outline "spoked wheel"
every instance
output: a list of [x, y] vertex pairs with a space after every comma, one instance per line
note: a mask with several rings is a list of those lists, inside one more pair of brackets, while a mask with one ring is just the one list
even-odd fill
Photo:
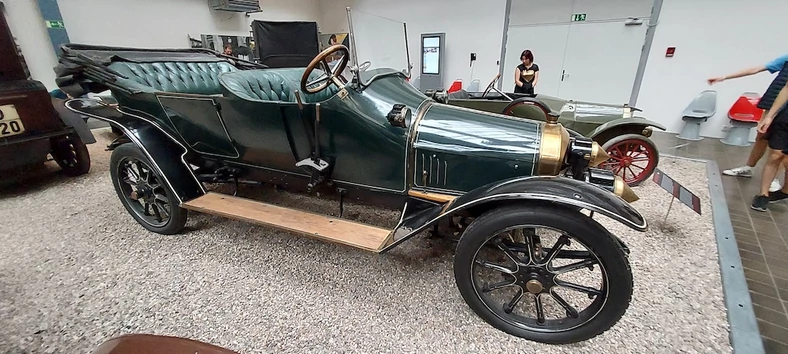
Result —
[[111, 175], [115, 189], [125, 208], [142, 226], [151, 231], [162, 234], [175, 234], [182, 230], [187, 220], [187, 211], [179, 207], [173, 193], [163, 181], [162, 177], [152, 168], [152, 164], [137, 147], [130, 143], [126, 143], [116, 148], [113, 152], [111, 159]]
[[648, 179], [652, 175], [658, 164], [659, 160], [657, 148], [651, 140], [643, 136], [635, 134], [627, 134], [612, 139], [604, 144], [603, 147], [611, 159], [599, 165], [599, 167], [613, 171], [616, 175], [621, 176], [626, 183], [631, 186], [637, 185]]
[[51, 154], [54, 160], [61, 168], [65, 175], [73, 177], [88, 173], [90, 169], [91, 163], [89, 152], [86, 146], [78, 136], [73, 135], [69, 135], [64, 137], [51, 140]]
[[454, 260], [455, 279], [462, 296], [474, 312], [496, 328], [513, 335], [535, 341], [553, 344], [573, 343], [589, 339], [609, 329], [623, 316], [630, 302], [633, 285], [631, 272], [627, 258], [618, 241], [594, 220], [578, 212], [562, 208], [535, 206], [514, 206], [492, 210], [474, 220], [460, 238]]

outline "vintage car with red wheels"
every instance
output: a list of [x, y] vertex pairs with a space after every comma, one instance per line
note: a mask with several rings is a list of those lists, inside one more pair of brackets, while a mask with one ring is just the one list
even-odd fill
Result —
[[469, 92], [462, 90], [449, 93], [442, 91], [424, 91], [427, 95], [442, 103], [537, 120], [546, 120], [551, 109], [560, 113], [559, 121], [569, 130], [594, 140], [609, 154], [611, 159], [598, 166], [612, 171], [632, 187], [648, 179], [653, 173], [659, 163], [659, 153], [657, 147], [649, 138], [654, 128], [665, 131], [665, 127], [660, 124], [635, 115], [639, 109], [625, 105], [615, 105], [575, 101], [542, 94], [529, 95], [517, 93], [502, 92], [494, 88], [500, 76], [496, 76], [483, 92]]
[[67, 176], [77, 176], [87, 173], [90, 168], [90, 157], [86, 145], [95, 142], [94, 136], [83, 119], [63, 106], [64, 101], [52, 98], [43, 83], [30, 79], [24, 65], [24, 60], [17, 47], [4, 15], [0, 13], [0, 175], [3, 182], [17, 180], [9, 176], [22, 168], [44, 163], [50, 155]]
[[[142, 228], [161, 234], [179, 234], [193, 211], [242, 220], [382, 254], [428, 230], [455, 242], [454, 275], [460, 295], [479, 317], [496, 328], [514, 336], [547, 343], [570, 343], [587, 340], [609, 329], [624, 315], [632, 296], [633, 282], [626, 243], [594, 218], [603, 215], [641, 233], [647, 229], [646, 219], [629, 203], [639, 199], [622, 178], [596, 166], [610, 158], [596, 142], [579, 135], [570, 135], [552, 111], [545, 123], [438, 103], [410, 85], [404, 72], [393, 69], [352, 66], [349, 80], [342, 76], [350, 57], [348, 47], [334, 44], [316, 55], [306, 68], [272, 68], [204, 49], [146, 49], [64, 44], [56, 70], [58, 86], [73, 97], [109, 89], [118, 105], [111, 105], [99, 99], [79, 98], [66, 102], [68, 110], [107, 122], [124, 133], [111, 143], [110, 176], [120, 203]], [[338, 217], [210, 189], [209, 185], [268, 185], [315, 198], [331, 198], [338, 203]], [[345, 200], [402, 211], [393, 229], [361, 223], [342, 214]], [[326, 59], [338, 58], [332, 68]]]

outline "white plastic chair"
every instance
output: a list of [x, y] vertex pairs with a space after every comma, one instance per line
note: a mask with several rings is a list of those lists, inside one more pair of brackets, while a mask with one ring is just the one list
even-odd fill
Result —
[[703, 140], [699, 133], [701, 124], [706, 121], [716, 113], [717, 101], [717, 92], [714, 90], [704, 90], [697, 96], [693, 100], [682, 113], [682, 119], [686, 123], [678, 136], [679, 139], [695, 141]]
[[479, 92], [480, 90], [480, 79], [473, 79], [470, 83], [468, 87], [467, 92]]

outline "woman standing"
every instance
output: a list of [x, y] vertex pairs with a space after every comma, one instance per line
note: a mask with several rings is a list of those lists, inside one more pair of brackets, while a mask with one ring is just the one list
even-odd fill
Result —
[[514, 93], [520, 93], [534, 95], [534, 90], [538, 82], [539, 76], [539, 66], [533, 62], [534, 56], [530, 50], [524, 50], [520, 56], [522, 63], [516, 67], [515, 74], [515, 84]]

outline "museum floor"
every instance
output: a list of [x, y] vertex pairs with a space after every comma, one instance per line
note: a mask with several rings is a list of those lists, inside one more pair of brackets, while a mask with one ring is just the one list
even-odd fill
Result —
[[[723, 187], [743, 266], [764, 346], [767, 353], [788, 353], [788, 283], [788, 213], [788, 206], [785, 202], [770, 204], [768, 212], [760, 212], [750, 209], [750, 202], [759, 189], [763, 159], [756, 168], [753, 178], [738, 178], [722, 175]], [[653, 139], [663, 154], [692, 158], [715, 160], [722, 170], [745, 164], [750, 148], [727, 146], [717, 139], [709, 138], [680, 147], [689, 142], [675, 138], [674, 134], [654, 133]]]

